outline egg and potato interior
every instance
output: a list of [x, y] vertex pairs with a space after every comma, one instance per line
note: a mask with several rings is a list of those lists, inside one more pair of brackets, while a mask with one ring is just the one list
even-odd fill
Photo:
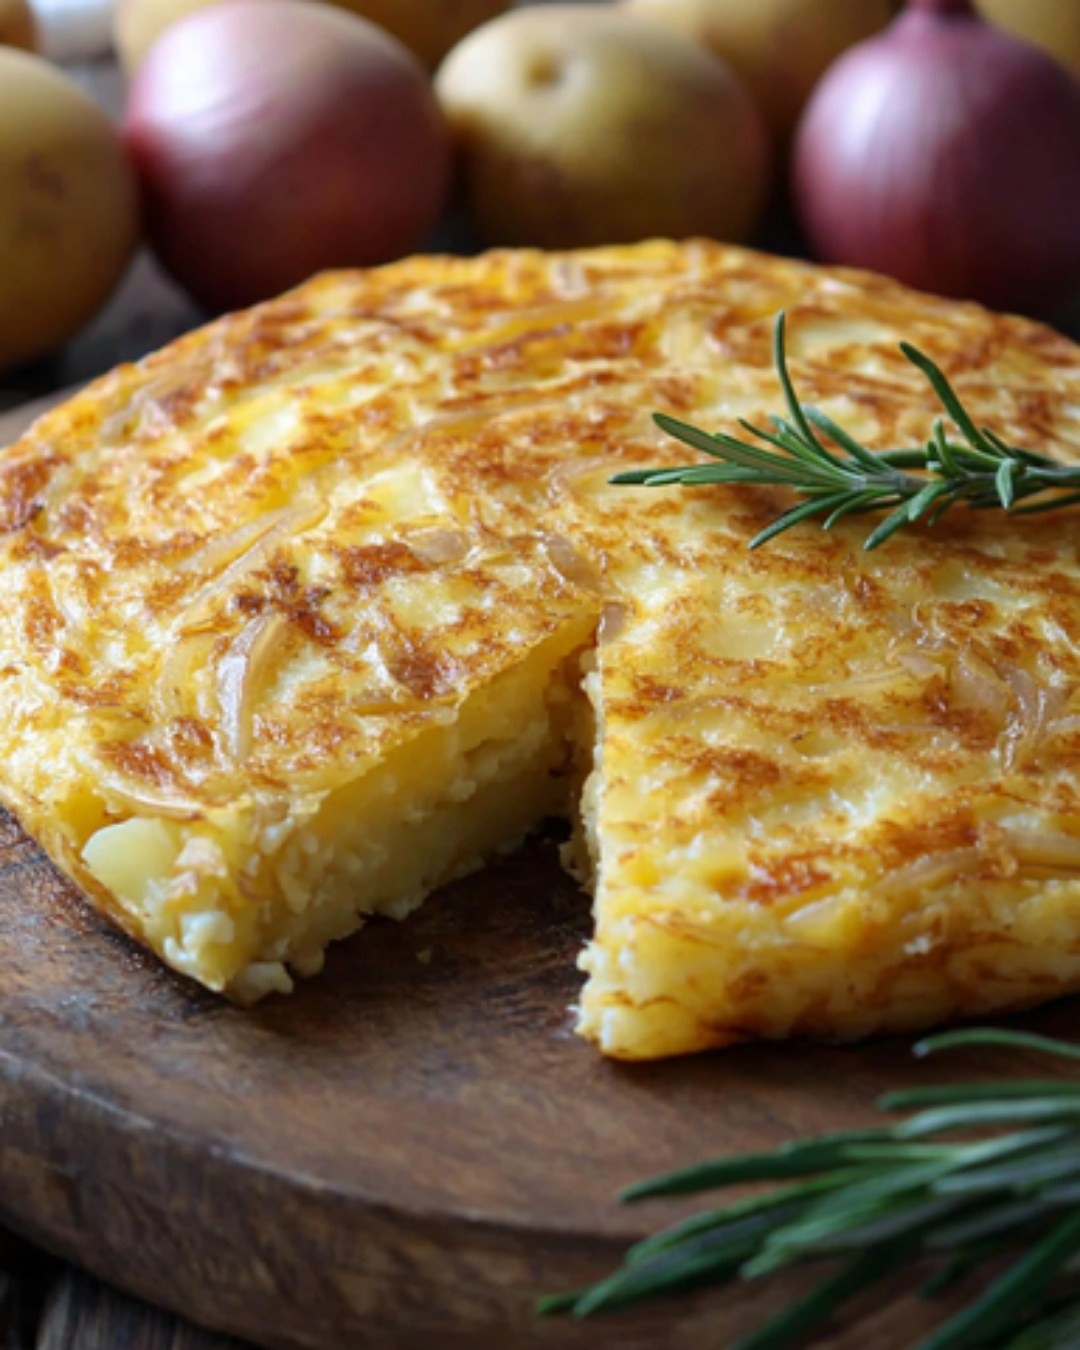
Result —
[[912, 340], [948, 371], [977, 418], [1011, 440], [1075, 459], [1080, 439], [1080, 360], [1070, 342], [1031, 323], [911, 293], [889, 282], [704, 243], [655, 243], [566, 254], [503, 251], [472, 259], [418, 258], [369, 272], [329, 274], [267, 305], [222, 320], [77, 395], [0, 456], [0, 796], [92, 903], [176, 969], [244, 1003], [317, 971], [327, 945], [378, 913], [398, 917], [556, 812], [572, 817], [567, 862], [592, 894], [596, 932], [583, 953], [579, 1029], [609, 1055], [650, 1059], [758, 1036], [855, 1037], [1021, 1006], [1080, 988], [1080, 557], [1069, 512], [1024, 519], [960, 512], [865, 554], [866, 519], [794, 529], [753, 553], [746, 543], [790, 501], [773, 488], [618, 488], [614, 469], [685, 462], [692, 455], [654, 429], [653, 409], [711, 428], [765, 420], [780, 404], [769, 344], [775, 312], [787, 309], [792, 372], [801, 393], [875, 447], [915, 444], [927, 433], [937, 405], [896, 344]]
[[567, 742], [558, 733], [566, 713], [585, 626], [570, 621], [536, 644], [524, 660], [501, 673], [464, 705], [406, 735], [367, 773], [333, 786], [318, 786], [289, 802], [241, 799], [191, 820], [134, 815], [95, 830], [80, 854], [93, 879], [111, 893], [170, 964], [243, 1002], [293, 988], [287, 967], [308, 976], [321, 968], [326, 943], [354, 932], [369, 914], [402, 918], [438, 886], [477, 867], [497, 850], [514, 845], [544, 817], [565, 813], [567, 804]]
[[[293, 987], [289, 969], [309, 975], [321, 966], [326, 943], [352, 932], [372, 913], [402, 918], [435, 887], [480, 865], [493, 851], [516, 844], [544, 816], [566, 812], [573, 763], [566, 728], [599, 611], [598, 599], [564, 575], [572, 549], [554, 536], [515, 537], [472, 526], [427, 477], [407, 464], [382, 466], [360, 487], [346, 483], [331, 502], [259, 501], [257, 510], [138, 585], [138, 596], [100, 613], [97, 569], [80, 569], [55, 612], [43, 595], [23, 597], [41, 618], [47, 604], [58, 625], [79, 608], [81, 648], [62, 655], [73, 710], [46, 765], [33, 742], [11, 749], [14, 770], [51, 796], [73, 870], [82, 885], [175, 968], [242, 1002]], [[124, 692], [124, 707], [82, 678], [111, 662]], [[35, 671], [23, 690], [41, 720], [52, 694]], [[142, 600], [155, 589], [169, 600], [151, 615]], [[143, 611], [133, 624], [127, 603]]]

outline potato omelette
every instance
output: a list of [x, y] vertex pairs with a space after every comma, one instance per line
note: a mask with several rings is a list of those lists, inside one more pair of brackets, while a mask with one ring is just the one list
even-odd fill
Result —
[[100, 380], [43, 419], [0, 456], [0, 797], [91, 903], [178, 971], [245, 1003], [318, 971], [326, 946], [377, 914], [402, 918], [435, 888], [477, 867], [555, 812], [574, 822], [565, 860], [592, 893], [596, 931], [583, 953], [579, 1030], [609, 1056], [650, 1059], [757, 1037], [851, 1038], [1025, 1006], [1080, 987], [1080, 516], [1065, 509], [1027, 518], [960, 510], [865, 553], [866, 519], [798, 526], [752, 553], [746, 543], [793, 500], [782, 488], [613, 486], [612, 473], [694, 457], [654, 427], [654, 410], [715, 430], [782, 410], [770, 339], [777, 311], [787, 311], [790, 367], [799, 393], [877, 449], [922, 443], [939, 408], [925, 381], [897, 349], [906, 338], [942, 366], [975, 416], [1014, 442], [1070, 460], [1080, 459], [1080, 352], [1049, 328], [911, 292], [889, 281], [704, 242], [656, 242], [561, 254], [503, 250], [474, 258], [416, 257], [372, 271], [324, 274], [281, 298], [214, 323]]

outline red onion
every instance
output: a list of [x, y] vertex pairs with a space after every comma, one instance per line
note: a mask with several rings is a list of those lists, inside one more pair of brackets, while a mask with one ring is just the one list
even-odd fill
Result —
[[881, 271], [922, 289], [979, 300], [995, 307], [1040, 312], [1061, 304], [1080, 283], [1080, 83], [1044, 52], [997, 29], [977, 16], [969, 0], [910, 0], [905, 12], [885, 32], [851, 49], [830, 68], [811, 99], [798, 132], [793, 161], [794, 200], [812, 250], [823, 260]]
[[124, 122], [125, 140], [143, 189], [149, 237], [164, 266], [208, 309], [218, 310], [264, 299], [324, 268], [382, 263], [419, 247], [442, 210], [449, 182], [450, 154], [448, 131], [425, 71], [407, 48], [375, 25], [329, 5], [282, 0], [241, 0], [199, 10], [169, 27], [153, 46], [133, 81]]

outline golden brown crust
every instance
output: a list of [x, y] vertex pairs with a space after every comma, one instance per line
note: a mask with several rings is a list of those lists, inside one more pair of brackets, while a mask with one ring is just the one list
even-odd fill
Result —
[[[612, 488], [616, 468], [685, 461], [689, 452], [658, 435], [648, 415], [657, 408], [708, 426], [763, 419], [780, 405], [769, 345], [775, 312], [788, 311], [792, 373], [801, 392], [879, 448], [922, 440], [936, 405], [896, 344], [910, 339], [944, 367], [977, 417], [1016, 442], [1080, 459], [1080, 361], [1067, 340], [1030, 322], [913, 294], [888, 281], [707, 244], [656, 244], [563, 255], [503, 251], [474, 259], [416, 258], [369, 273], [324, 275], [280, 300], [222, 320], [105, 379], [45, 418], [1, 459], [0, 555], [11, 597], [0, 623], [0, 739], [6, 799], [84, 886], [79, 852], [88, 832], [133, 810], [199, 816], [254, 798], [266, 805], [354, 775], [486, 686], [520, 651], [606, 600], [624, 616], [601, 637], [592, 691], [603, 730], [603, 771], [594, 793], [601, 868], [582, 1026], [613, 1054], [665, 1054], [752, 1034], [851, 1034], [1018, 1002], [1080, 984], [1080, 567], [1073, 514], [1011, 520], [960, 512], [865, 555], [866, 521], [794, 530], [752, 555], [746, 542], [788, 502], [779, 490]], [[75, 803], [57, 814], [47, 805], [56, 775], [69, 774]], [[1029, 962], [1007, 992], [1009, 944]]]

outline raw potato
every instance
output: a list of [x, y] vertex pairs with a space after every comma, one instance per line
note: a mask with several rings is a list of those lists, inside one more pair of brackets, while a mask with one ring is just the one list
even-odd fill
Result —
[[435, 86], [459, 145], [466, 207], [477, 230], [488, 243], [556, 248], [637, 240], [651, 236], [686, 237], [697, 234], [732, 241], [744, 239], [757, 222], [769, 184], [769, 149], [763, 122], [743, 84], [722, 62], [682, 35], [666, 32], [615, 7], [559, 4], [516, 10], [480, 28], [451, 52], [439, 72]]
[[0, 48], [0, 369], [38, 358], [70, 338], [100, 307], [123, 274], [139, 238], [136, 183], [114, 129], [102, 111], [76, 85], [42, 59], [11, 48]]
[[978, 0], [978, 8], [983, 15], [1002, 28], [1041, 46], [1080, 78], [1080, 0]]
[[37, 31], [33, 12], [26, 0], [0, 0], [0, 44], [22, 48], [29, 51], [37, 50]]
[[187, 15], [217, 2], [217, 0], [117, 0], [113, 21], [113, 33], [114, 45], [124, 69], [130, 74], [134, 74], [152, 45], [165, 29]]
[[[882, 29], [900, 8], [895, 0], [623, 0], [627, 10], [697, 39], [729, 63], [748, 85], [763, 112], [773, 135], [781, 145], [790, 138], [805, 102], [825, 69], [848, 47]], [[1069, 0], [1047, 0], [1047, 4], [1063, 4]]]
[[429, 70], [433, 70], [456, 43], [481, 24], [505, 12], [511, 0], [333, 0], [354, 12], [379, 24], [405, 43]]
[[[480, 24], [504, 12], [511, 0], [328, 0], [334, 4], [378, 24], [407, 45], [429, 70], [433, 70], [455, 43]], [[118, 0], [114, 24], [114, 40], [123, 64], [129, 73], [133, 73], [155, 40], [169, 25], [188, 14], [220, 0]], [[0, 0], [0, 10], [9, 1]]]

